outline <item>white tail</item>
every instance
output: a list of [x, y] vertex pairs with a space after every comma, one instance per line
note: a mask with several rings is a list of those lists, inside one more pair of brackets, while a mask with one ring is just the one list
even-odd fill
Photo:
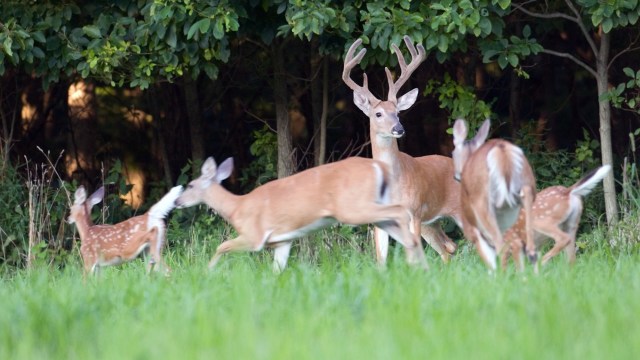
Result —
[[[589, 173], [571, 187], [557, 186], [548, 187], [537, 194], [532, 209], [532, 217], [536, 246], [539, 246], [549, 237], [554, 239], [555, 245], [542, 257], [542, 266], [561, 251], [564, 250], [571, 264], [575, 259], [575, 238], [583, 208], [583, 197], [588, 195], [594, 188], [607, 174], [611, 168], [608, 164]], [[505, 241], [511, 244], [512, 251], [522, 246], [524, 234], [524, 215], [521, 211], [517, 223], [505, 234]]]
[[[365, 73], [362, 87], [350, 78], [351, 70], [360, 63], [367, 49], [363, 49], [354, 57], [355, 51], [361, 43], [360, 39], [354, 42], [349, 49], [344, 60], [343, 80], [353, 91], [355, 104], [370, 119], [370, 135], [373, 158], [387, 164], [397, 184], [391, 194], [392, 201], [408, 208], [414, 220], [411, 225], [413, 232], [420, 233], [427, 243], [436, 250], [445, 262], [456, 249], [456, 244], [435, 224], [430, 224], [441, 217], [451, 217], [460, 227], [462, 222], [459, 199], [460, 195], [460, 186], [453, 178], [453, 163], [451, 158], [435, 155], [415, 158], [399, 150], [397, 141], [405, 132], [398, 115], [400, 111], [408, 109], [415, 103], [418, 93], [417, 88], [398, 98], [397, 94], [402, 86], [425, 58], [425, 51], [421, 44], [415, 47], [409, 37], [405, 35], [404, 40], [412, 58], [408, 66], [398, 46], [392, 45], [401, 68], [401, 75], [395, 83], [389, 69], [385, 67], [389, 88], [387, 101], [378, 100], [369, 90]], [[376, 227], [374, 236], [378, 261], [383, 264], [386, 260], [388, 249], [388, 233]]]
[[269, 182], [244, 195], [233, 195], [219, 184], [232, 173], [233, 162], [230, 157], [218, 167], [213, 158], [208, 158], [202, 166], [201, 176], [191, 182], [176, 201], [176, 206], [185, 207], [205, 203], [233, 225], [238, 232], [238, 236], [219, 245], [208, 267], [213, 267], [224, 253], [235, 251], [260, 251], [264, 246], [275, 247], [273, 271], [279, 272], [286, 267], [292, 240], [315, 230], [338, 222], [355, 225], [371, 223], [381, 227], [396, 237], [407, 249], [407, 260], [426, 267], [426, 262], [416, 235], [412, 235], [409, 226], [411, 220], [409, 212], [402, 206], [389, 204], [389, 192], [395, 185], [392, 181], [384, 164], [370, 159], [355, 157], [312, 168], [288, 177]]
[[[461, 181], [461, 203], [464, 215], [463, 228], [466, 237], [474, 243], [483, 261], [494, 271], [497, 266], [497, 255], [506, 256], [507, 249], [503, 237], [506, 230], [514, 224], [522, 206], [525, 220], [526, 245], [524, 249], [532, 262], [536, 262], [536, 254], [531, 225], [531, 209], [535, 196], [535, 179], [532, 170], [521, 149], [505, 140], [490, 140], [485, 142], [489, 131], [490, 123], [487, 119], [472, 140], [466, 141], [468, 130], [465, 120], [456, 120], [453, 130], [455, 150], [453, 155], [455, 170], [455, 177]], [[520, 250], [513, 254], [520, 261]]]
[[164, 219], [175, 206], [175, 202], [182, 190], [181, 186], [174, 187], [157, 203], [146, 213], [113, 225], [94, 225], [90, 218], [91, 207], [101, 201], [104, 195], [103, 186], [87, 198], [85, 188], [81, 186], [75, 191], [75, 198], [68, 219], [69, 223], [75, 223], [81, 238], [81, 245], [80, 249], [84, 264], [85, 272], [97, 272], [99, 267], [119, 264], [134, 259], [143, 251], [148, 250], [151, 254], [151, 259], [148, 264], [148, 270], [156, 269], [156, 265], [168, 272], [168, 267], [163, 263], [161, 254], [165, 239], [165, 228]]

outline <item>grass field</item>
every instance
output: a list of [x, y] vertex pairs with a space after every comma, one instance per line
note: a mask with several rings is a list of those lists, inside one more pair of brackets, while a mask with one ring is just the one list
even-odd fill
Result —
[[353, 251], [330, 254], [311, 264], [292, 257], [289, 269], [279, 276], [272, 275], [268, 255], [236, 254], [225, 257], [215, 272], [203, 270], [212, 251], [168, 258], [173, 270], [171, 278], [145, 275], [142, 261], [104, 270], [99, 278], [83, 282], [78, 264], [60, 271], [44, 268], [4, 275], [0, 283], [0, 359], [205, 359], [405, 359], [409, 358], [484, 359], [556, 358], [569, 359], [630, 359], [640, 354], [640, 258], [636, 255], [613, 255], [597, 252], [580, 256], [572, 269], [560, 256], [537, 276], [507, 272], [490, 276], [470, 248], [464, 248], [449, 265], [445, 265], [430, 255], [431, 272], [422, 272], [406, 267], [399, 252], [385, 271], [377, 269], [368, 255]]

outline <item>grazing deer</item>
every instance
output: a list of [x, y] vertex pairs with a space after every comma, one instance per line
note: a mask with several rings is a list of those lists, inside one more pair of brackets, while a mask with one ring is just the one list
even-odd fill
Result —
[[[532, 208], [532, 218], [536, 247], [541, 246], [550, 236], [556, 244], [542, 257], [542, 265], [546, 264], [549, 260], [563, 250], [567, 255], [569, 263], [574, 263], [576, 250], [575, 241], [576, 234], [583, 209], [583, 200], [606, 175], [612, 169], [608, 164], [593, 170], [570, 187], [556, 186], [549, 187], [537, 193]], [[508, 230], [505, 236], [505, 241], [510, 244], [513, 252], [519, 251], [522, 245], [524, 235], [524, 215], [521, 211], [516, 224]], [[506, 256], [503, 260], [503, 267], [506, 261]]]
[[409, 227], [410, 213], [400, 205], [390, 205], [389, 193], [394, 185], [384, 164], [374, 160], [355, 157], [309, 169], [285, 178], [274, 180], [256, 188], [246, 195], [234, 195], [219, 184], [229, 177], [233, 169], [233, 159], [228, 157], [219, 167], [211, 156], [203, 164], [200, 177], [190, 182], [185, 190], [176, 201], [176, 205], [181, 208], [204, 203], [217, 212], [237, 230], [238, 236], [219, 245], [208, 267], [213, 268], [223, 254], [233, 251], [258, 251], [266, 246], [275, 248], [273, 268], [276, 273], [285, 269], [293, 239], [300, 237], [314, 230], [328, 226], [337, 222], [354, 225], [373, 223], [389, 232], [407, 248], [407, 260], [411, 263], [426, 267], [426, 262], [416, 234], [412, 235]]
[[[466, 121], [458, 119], [453, 126], [454, 146], [453, 159], [455, 167], [455, 178], [461, 181], [462, 190], [460, 199], [463, 210], [463, 230], [466, 237], [474, 243], [482, 259], [492, 271], [497, 268], [496, 255], [508, 251], [502, 235], [516, 222], [521, 206], [523, 211], [525, 234], [525, 251], [532, 263], [536, 264], [537, 260], [532, 227], [532, 206], [535, 196], [535, 176], [525, 156], [520, 148], [505, 140], [495, 139], [485, 142], [489, 132], [490, 120], [485, 121], [474, 138], [466, 142], [468, 131]], [[514, 256], [518, 263], [522, 254], [518, 251]]]
[[[391, 201], [407, 208], [412, 212], [412, 232], [420, 233], [427, 243], [434, 248], [446, 263], [456, 248], [456, 244], [446, 236], [439, 226], [431, 223], [442, 217], [450, 217], [461, 227], [460, 186], [453, 178], [454, 169], [452, 159], [444, 156], [434, 155], [415, 158], [399, 150], [397, 140], [404, 135], [405, 131], [399, 119], [398, 113], [411, 107], [416, 100], [418, 92], [417, 88], [398, 98], [397, 93], [410, 76], [425, 58], [425, 51], [421, 44], [416, 49], [409, 37], [405, 36], [404, 41], [412, 57], [411, 62], [407, 65], [402, 54], [396, 45], [392, 45], [401, 68], [401, 74], [395, 83], [389, 69], [385, 68], [390, 91], [385, 102], [377, 98], [368, 89], [367, 75], [363, 73], [363, 85], [359, 86], [350, 77], [351, 70], [360, 63], [366, 52], [364, 48], [354, 57], [355, 49], [361, 44], [362, 40], [356, 40], [349, 49], [345, 58], [342, 79], [353, 91], [355, 105], [369, 118], [372, 153], [374, 159], [384, 162], [389, 168], [393, 178], [397, 180], [397, 184], [391, 193]], [[385, 264], [388, 250], [388, 233], [377, 227], [374, 234], [378, 263]]]
[[81, 243], [80, 250], [84, 265], [85, 273], [97, 273], [100, 267], [120, 264], [132, 260], [145, 250], [149, 251], [151, 255], [147, 268], [148, 272], [155, 268], [156, 264], [168, 271], [168, 267], [162, 262], [161, 254], [165, 239], [165, 225], [164, 220], [168, 213], [175, 207], [174, 202], [183, 190], [181, 186], [174, 187], [157, 203], [150, 208], [145, 214], [134, 217], [114, 225], [94, 225], [90, 217], [91, 208], [102, 200], [104, 196], [104, 187], [100, 188], [87, 198], [87, 193], [82, 185], [76, 191], [68, 222], [75, 223], [80, 235]]

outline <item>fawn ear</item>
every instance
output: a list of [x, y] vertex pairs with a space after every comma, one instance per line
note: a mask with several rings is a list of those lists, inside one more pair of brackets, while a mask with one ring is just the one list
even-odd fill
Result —
[[462, 119], [457, 119], [454, 124], [453, 129], [453, 137], [454, 137], [453, 141], [455, 146], [458, 146], [463, 144], [466, 139], [468, 132], [466, 121]]
[[212, 157], [208, 157], [205, 161], [202, 166], [201, 171], [201, 177], [204, 179], [208, 180], [212, 180], [215, 178], [217, 170], [217, 166], [215, 161]]
[[88, 199], [90, 206], [93, 206], [101, 202], [104, 196], [104, 186], [102, 186], [94, 192]]
[[83, 186], [81, 186], [75, 191], [74, 198], [74, 204], [83, 204], [86, 199], [86, 191]]
[[219, 183], [228, 178], [231, 174], [233, 170], [233, 158], [229, 157], [219, 165], [218, 171], [216, 175], [216, 181]]

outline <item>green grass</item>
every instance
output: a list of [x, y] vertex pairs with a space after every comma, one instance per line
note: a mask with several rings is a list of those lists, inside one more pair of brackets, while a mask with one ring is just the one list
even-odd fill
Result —
[[425, 273], [406, 267], [398, 252], [386, 271], [377, 270], [370, 256], [353, 251], [321, 255], [315, 263], [309, 264], [293, 256], [289, 268], [280, 276], [272, 275], [267, 255], [235, 254], [225, 257], [216, 271], [209, 273], [204, 268], [212, 251], [168, 258], [173, 270], [171, 278], [145, 275], [142, 261], [104, 270], [100, 278], [83, 281], [79, 265], [75, 264], [61, 271], [44, 268], [4, 275], [0, 283], [0, 359], [119, 359], [123, 358], [146, 359], [401, 359], [409, 358], [482, 359], [542, 358], [547, 359], [628, 359], [640, 354], [640, 257], [636, 255], [613, 256], [601, 253], [579, 256], [573, 269], [566, 265], [562, 256], [556, 259], [538, 275], [508, 272], [490, 276], [471, 250], [464, 248], [451, 264], [444, 265], [430, 254], [431, 271]]

